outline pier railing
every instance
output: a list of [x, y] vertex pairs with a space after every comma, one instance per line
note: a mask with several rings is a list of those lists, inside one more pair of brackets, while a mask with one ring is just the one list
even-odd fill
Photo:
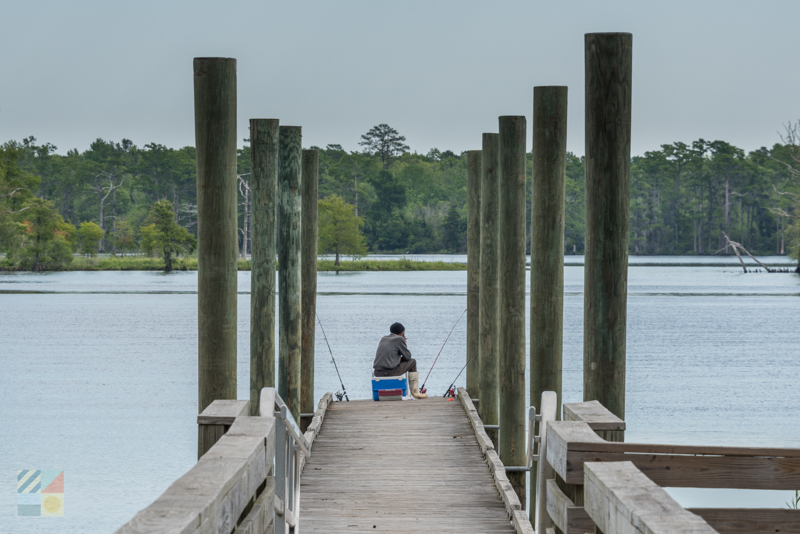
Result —
[[662, 487], [677, 487], [794, 490], [800, 487], [800, 449], [715, 446], [697, 446], [625, 443], [605, 440], [600, 435], [610, 433], [618, 439], [625, 428], [624, 423], [596, 402], [564, 405], [564, 421], [555, 421], [548, 424], [537, 472], [544, 484], [544, 508], [538, 508], [535, 521], [537, 532], [578, 534], [600, 532], [607, 534], [637, 532], [657, 534], [679, 532], [706, 533], [800, 533], [800, 511], [787, 509], [720, 508], [710, 509], [683, 509]]
[[200, 440], [199, 449], [206, 448], [197, 463], [151, 504], [118, 530], [117, 534], [161, 533], [174, 532], [189, 533], [263, 534], [275, 532], [283, 534], [297, 530], [300, 519], [300, 476], [332, 397], [329, 392], [322, 398], [307, 431], [303, 434], [282, 399], [273, 388], [263, 388], [259, 402], [259, 416], [248, 416], [249, 401], [214, 401], [198, 418]]

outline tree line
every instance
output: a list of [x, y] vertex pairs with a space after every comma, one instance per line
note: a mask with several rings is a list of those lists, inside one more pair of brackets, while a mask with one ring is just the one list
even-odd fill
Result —
[[[7, 263], [27, 269], [56, 268], [74, 252], [122, 254], [133, 252], [163, 254], [165, 247], [174, 252], [191, 252], [197, 227], [195, 150], [192, 146], [175, 149], [151, 142], [140, 147], [127, 139], [116, 142], [98, 139], [83, 153], [72, 149], [62, 156], [53, 145], [30, 137], [0, 145], [0, 249]], [[800, 140], [797, 125], [789, 125], [780, 143], [748, 152], [723, 141], [674, 142], [632, 158], [630, 190], [630, 254], [727, 254], [725, 234], [756, 254], [797, 254], [800, 243]], [[466, 154], [434, 149], [425, 154], [411, 153], [404, 137], [384, 123], [361, 136], [361, 150], [348, 152], [336, 143], [320, 149], [320, 252], [349, 254], [371, 252], [453, 253], [466, 252]], [[584, 252], [584, 159], [570, 153], [567, 158], [566, 186], [565, 254]], [[242, 256], [250, 252], [250, 149], [248, 139], [238, 151], [239, 213], [239, 246]], [[169, 209], [175, 227], [165, 227], [165, 208]], [[528, 154], [527, 180], [531, 180], [532, 157]], [[332, 239], [332, 235], [348, 235], [348, 239]], [[160, 221], [158, 233], [152, 226]], [[526, 189], [530, 205], [530, 184]]]

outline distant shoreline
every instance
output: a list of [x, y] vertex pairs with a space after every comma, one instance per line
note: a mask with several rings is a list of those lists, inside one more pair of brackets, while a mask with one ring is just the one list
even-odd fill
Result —
[[[463, 262], [423, 260], [401, 257], [397, 259], [369, 259], [341, 260], [339, 267], [335, 266], [333, 259], [319, 259], [317, 263], [318, 272], [416, 271], [467, 271], [467, 264]], [[77, 257], [68, 265], [61, 269], [50, 270], [45, 272], [90, 271], [164, 271], [163, 259], [137, 256], [121, 257]], [[657, 261], [658, 256], [651, 256], [656, 261], [631, 263], [628, 267], [727, 267], [742, 268], [737, 260], [722, 262], [669, 262]], [[173, 271], [197, 271], [197, 257], [173, 259]], [[766, 261], [765, 266], [794, 270], [797, 263]], [[238, 259], [238, 271], [250, 271], [250, 259]], [[0, 260], [0, 272], [32, 272], [10, 268]], [[583, 262], [569, 261], [569, 255], [565, 259], [565, 267], [583, 267]], [[761, 269], [752, 262], [747, 261], [748, 268]]]

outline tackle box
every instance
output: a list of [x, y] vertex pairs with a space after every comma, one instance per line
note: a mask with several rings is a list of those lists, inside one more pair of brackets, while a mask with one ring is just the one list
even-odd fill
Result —
[[399, 376], [381, 377], [372, 376], [372, 382], [373, 400], [376, 401], [402, 400], [403, 396], [407, 395], [407, 374]]

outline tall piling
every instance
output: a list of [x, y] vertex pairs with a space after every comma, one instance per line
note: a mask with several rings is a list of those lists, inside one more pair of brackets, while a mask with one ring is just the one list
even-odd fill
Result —
[[[495, 133], [484, 133], [482, 137], [480, 217], [481, 221], [480, 244], [479, 337], [479, 397], [478, 412], [485, 425], [498, 425], [499, 320], [499, 287], [498, 283], [499, 261], [499, 135]], [[486, 429], [496, 449], [498, 448], [498, 430]]]
[[[301, 413], [312, 414], [314, 410], [315, 330], [317, 279], [318, 217], [318, 183], [319, 151], [315, 149], [302, 150], [302, 225], [301, 230], [302, 262], [302, 314]], [[301, 430], [304, 432], [311, 420], [310, 416], [300, 417]]]
[[584, 400], [597, 400], [618, 417], [625, 419], [626, 320], [631, 120], [632, 60], [632, 35], [628, 33], [597, 33], [585, 35], [585, 145], [586, 237], [584, 307]]
[[250, 416], [258, 416], [260, 390], [264, 387], [275, 387], [275, 341], [276, 215], [278, 160], [278, 135], [279, 121], [275, 119], [250, 119], [250, 125], [252, 178], [251, 183], [252, 196], [251, 283], [250, 364]]
[[[524, 466], [526, 457], [525, 436], [526, 411], [525, 406], [526, 333], [525, 328], [526, 220], [525, 170], [526, 166], [526, 118], [522, 116], [501, 116], [499, 120], [499, 153], [500, 169], [499, 192], [499, 337], [499, 453], [501, 461], [507, 466]], [[525, 492], [525, 472], [513, 471], [506, 473], [522, 503], [526, 503]]]
[[[530, 315], [530, 404], [540, 410], [543, 391], [554, 391], [557, 397], [556, 418], [561, 419], [564, 257], [566, 140], [567, 116], [567, 87], [548, 86], [533, 88], [533, 162], [531, 206]], [[536, 500], [537, 483], [535, 474], [531, 473], [529, 497], [532, 509]]]
[[531, 215], [530, 311], [530, 404], [538, 407], [543, 391], [555, 391], [557, 396], [557, 417], [560, 421], [562, 389], [563, 292], [564, 276], [565, 184], [567, 115], [567, 87], [545, 86], [534, 88], [533, 117], [533, 167]]
[[236, 75], [236, 60], [232, 58], [195, 58], [193, 62], [196, 148], [198, 229], [198, 414], [216, 399], [237, 399], [237, 232]]
[[302, 276], [301, 271], [301, 149], [301, 127], [291, 126], [279, 126], [278, 219], [279, 329], [279, 365], [278, 390], [296, 421], [300, 420], [301, 396], [301, 371], [302, 353], [301, 348], [302, 316], [301, 293]]
[[479, 357], [476, 353], [479, 347], [479, 327], [480, 259], [481, 227], [480, 212], [482, 157], [480, 150], [467, 151], [467, 181], [468, 203], [467, 226], [467, 251], [468, 259], [467, 282], [467, 340], [466, 361], [468, 362], [466, 379], [467, 391], [479, 400], [479, 386], [480, 364]]

